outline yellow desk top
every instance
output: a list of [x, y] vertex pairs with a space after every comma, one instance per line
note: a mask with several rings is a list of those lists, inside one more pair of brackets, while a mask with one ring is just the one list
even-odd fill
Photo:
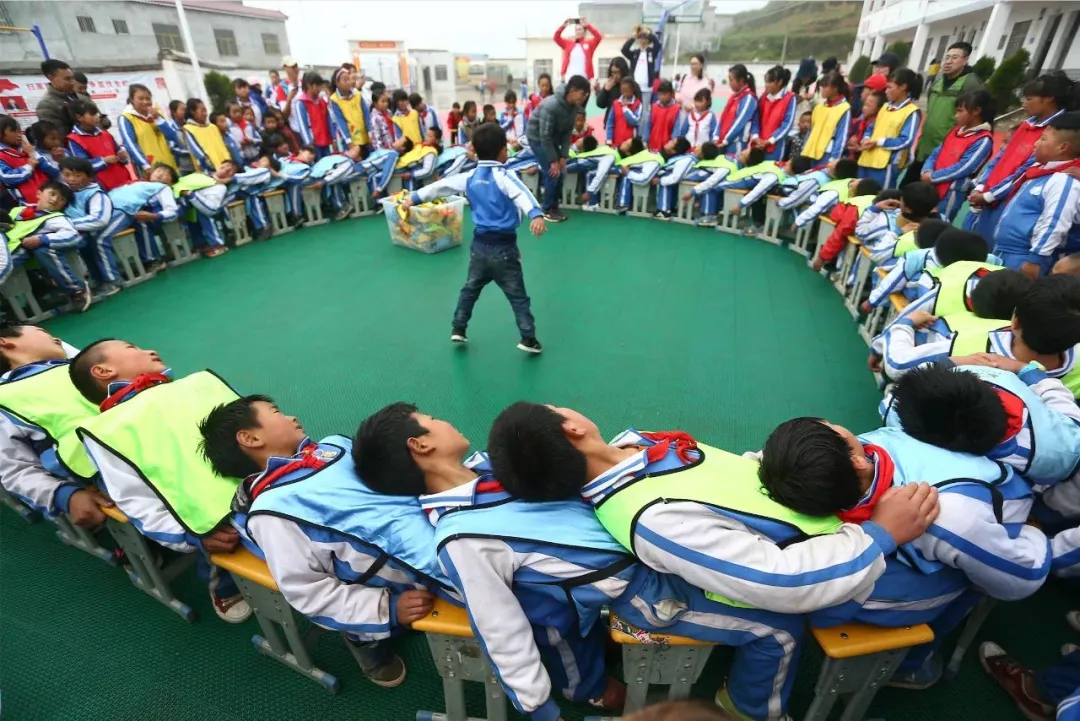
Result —
[[904, 310], [910, 303], [902, 293], [892, 293], [889, 297], [891, 303], [894, 309], [898, 311], [898, 312]]
[[933, 631], [925, 624], [896, 628], [887, 628], [855, 623], [851, 623], [823, 629], [811, 628], [812, 633], [825, 653], [831, 658], [840, 659], [866, 655], [928, 643], [934, 639]]
[[118, 237], [130, 235], [134, 235], [134, 228], [128, 228], [116, 234], [112, 237]]
[[723, 191], [732, 193], [745, 195], [750, 192], [747, 190], [732, 188], [724, 188]]
[[469, 623], [467, 611], [442, 599], [436, 599], [432, 612], [428, 616], [413, 623], [412, 628], [422, 632], [464, 637], [473, 637], [473, 632]]
[[[848, 242], [853, 245], [861, 247], [862, 245], [861, 241], [857, 237], [853, 235], [848, 235]], [[867, 256], [870, 253], [867, 251]]]
[[109, 518], [120, 523], [128, 523], [129, 520], [124, 513], [114, 506], [108, 507], [101, 507], [102, 512]]
[[[878, 267], [875, 271], [880, 278], [883, 278], [887, 276], [888, 272], [885, 268]], [[868, 251], [866, 255], [869, 255]]]
[[232, 553], [227, 554], [221, 553], [211, 554], [210, 559], [212, 563], [236, 575], [272, 590], [278, 590], [278, 586], [272, 577], [267, 564], [242, 546]]
[[[674, 635], [651, 632], [642, 632], [640, 637], [631, 634], [636, 628], [612, 613], [610, 617], [610, 635], [613, 641], [622, 645], [655, 645], [678, 646], [713, 646], [718, 644], [711, 643], [685, 637]], [[630, 630], [630, 634], [620, 628]]]
[[835, 227], [837, 223], [829, 217], [825, 215], [820, 215], [819, 220]]
[[284, 195], [284, 190], [280, 189], [275, 189], [262, 193], [262, 197], [269, 197], [273, 196]]

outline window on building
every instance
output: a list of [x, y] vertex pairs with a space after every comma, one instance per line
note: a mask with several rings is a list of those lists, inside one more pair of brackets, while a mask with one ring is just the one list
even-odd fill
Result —
[[97, 33], [93, 18], [88, 16], [77, 16], [78, 25], [81, 32], [90, 33]]
[[276, 34], [268, 33], [262, 33], [262, 41], [265, 54], [272, 56], [276, 56], [281, 54], [279, 38]]
[[940, 36], [936, 54], [933, 56], [940, 62], [943, 58], [949, 44], [949, 35]]
[[0, 26], [11, 27], [14, 25], [5, 2], [0, 2]]
[[435, 81], [444, 81], [448, 80], [448, 67], [444, 65], [435, 65]]
[[553, 60], [536, 60], [534, 63], [534, 77], [538, 78], [542, 74], [546, 73], [550, 75], [553, 71]]
[[181, 32], [178, 26], [165, 24], [153, 23], [152, 28], [156, 38], [158, 46], [160, 50], [171, 50], [181, 52], [185, 52], [185, 47]]
[[113, 18], [112, 22], [115, 34], [120, 35], [126, 35], [130, 34], [126, 21], [122, 19], [117, 19]]
[[214, 35], [219, 55], [224, 56], [238, 56], [238, 50], [233, 30], [221, 29], [214, 28]]
[[597, 67], [599, 71], [599, 77], [607, 78], [611, 62], [613, 58], [599, 58]]
[[1031, 27], [1031, 21], [1017, 22], [1013, 27], [1008, 37], [1005, 47], [1003, 57], [1007, 58], [1014, 54], [1022, 48], [1025, 38]]

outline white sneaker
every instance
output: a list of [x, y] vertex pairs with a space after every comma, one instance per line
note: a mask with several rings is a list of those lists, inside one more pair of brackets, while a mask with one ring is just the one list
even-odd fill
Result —
[[581, 205], [581, 210], [588, 212], [597, 212], [599, 207], [597, 203], [587, 204], [589, 203]]
[[229, 597], [218, 597], [211, 594], [212, 604], [216, 615], [222, 620], [228, 623], [235, 624], [242, 623], [252, 616], [252, 609], [242, 595], [238, 595]]

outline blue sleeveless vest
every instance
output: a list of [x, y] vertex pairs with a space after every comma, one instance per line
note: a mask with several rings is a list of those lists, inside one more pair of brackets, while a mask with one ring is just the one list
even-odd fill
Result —
[[[973, 373], [989, 384], [996, 386], [1020, 398], [1027, 408], [1033, 436], [1031, 443], [1032, 455], [1026, 467], [1016, 469], [1034, 484], [1052, 485], [1067, 479], [1072, 476], [1080, 465], [1080, 424], [1052, 410], [1015, 374], [1001, 369], [979, 366], [961, 366], [955, 369]], [[884, 419], [887, 426], [901, 429], [902, 425], [894, 407], [891, 403]]]
[[334, 175], [332, 171], [340, 165], [344, 163], [352, 163], [351, 159], [343, 155], [329, 155], [316, 161], [311, 167], [311, 177], [319, 179], [325, 178], [328, 176]]
[[103, 192], [99, 185], [95, 183], [92, 183], [85, 188], [73, 194], [73, 201], [67, 205], [64, 212], [65, 216], [72, 219], [76, 219], [84, 217], [88, 214], [87, 209], [89, 201], [96, 193]]
[[792, 177], [787, 177], [780, 181], [780, 186], [789, 190], [794, 190], [803, 182], [812, 179], [817, 183], [819, 187], [833, 180], [825, 170], [812, 171]]
[[164, 184], [146, 181], [138, 181], [116, 188], [108, 193], [115, 209], [129, 215], [133, 215], [144, 207], [156, 195], [166, 188]]
[[436, 167], [440, 167], [452, 162], [462, 155], [467, 153], [467, 148], [460, 146], [453, 146], [445, 149], [440, 153], [436, 161]]
[[311, 167], [305, 164], [299, 162], [288, 160], [280, 160], [281, 175], [286, 176], [288, 180], [301, 180], [311, 176]]
[[320, 450], [336, 453], [336, 457], [320, 470], [299, 480], [270, 487], [256, 497], [247, 515], [269, 514], [289, 519], [304, 525], [333, 530], [379, 551], [396, 566], [413, 573], [417, 581], [433, 589], [440, 585], [449, 590], [453, 588], [437, 563], [434, 530], [415, 497], [383, 495], [370, 490], [356, 473], [351, 457], [352, 441], [341, 436], [330, 436], [319, 443]]

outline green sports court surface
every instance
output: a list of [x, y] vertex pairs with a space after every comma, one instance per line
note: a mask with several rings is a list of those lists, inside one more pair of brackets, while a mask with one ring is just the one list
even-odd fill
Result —
[[[174, 269], [82, 314], [50, 321], [49, 330], [77, 346], [109, 335], [157, 350], [179, 375], [212, 367], [242, 393], [270, 393], [315, 436], [353, 432], [362, 417], [390, 401], [406, 399], [457, 425], [481, 449], [490, 422], [505, 405], [520, 398], [569, 405], [594, 418], [608, 436], [628, 427], [687, 430], [702, 440], [737, 451], [757, 449], [775, 424], [794, 415], [819, 414], [860, 431], [875, 426], [878, 393], [865, 366], [866, 349], [834, 289], [793, 253], [755, 240], [657, 221], [575, 213], [540, 239], [521, 235], [525, 274], [544, 354], [533, 358], [515, 349], [517, 333], [508, 303], [492, 285], [477, 304], [467, 349], [450, 346], [449, 322], [468, 258], [464, 247], [430, 257], [391, 245], [382, 217], [353, 220], [305, 230]], [[179, 595], [199, 610], [202, 619], [191, 626], [131, 586], [124, 574], [56, 541], [47, 522], [28, 525], [6, 508], [0, 511], [0, 681], [5, 719], [78, 721], [251, 719], [405, 721], [419, 708], [442, 710], [441, 687], [422, 637], [409, 635], [398, 646], [409, 667], [409, 679], [399, 690], [382, 690], [364, 680], [338, 637], [324, 636], [315, 661], [345, 684], [337, 697], [254, 651], [248, 639], [258, 631], [254, 618], [240, 627], [218, 622], [199, 583], [187, 575], [178, 582]], [[1019, 719], [1018, 713], [982, 672], [972, 651], [958, 679], [924, 692], [884, 690], [869, 716], [899, 721]], [[1070, 597], [1051, 583], [1035, 600], [997, 607], [979, 638], [994, 639], [1033, 666], [1050, 664], [1060, 644], [1074, 639], [1064, 621]], [[799, 719], [811, 700], [821, 653], [810, 643], [803, 659], [791, 712]], [[721, 681], [731, 654], [720, 648], [695, 691], [707, 698]], [[581, 719], [589, 710], [565, 704], [566, 721]], [[483, 714], [482, 696], [471, 690], [470, 712]]]

